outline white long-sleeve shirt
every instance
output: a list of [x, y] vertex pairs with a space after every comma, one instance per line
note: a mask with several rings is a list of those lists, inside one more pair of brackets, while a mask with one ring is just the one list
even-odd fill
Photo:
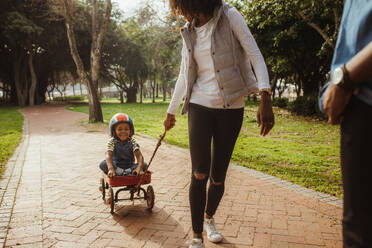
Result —
[[[214, 67], [211, 52], [211, 38], [213, 27], [216, 23], [215, 17], [200, 27], [196, 28], [196, 42], [194, 48], [194, 58], [198, 66], [197, 79], [193, 87], [190, 102], [211, 108], [223, 108], [223, 100], [218, 88], [218, 84], [216, 80]], [[230, 8], [227, 14], [231, 27], [236, 38], [240, 43], [244, 51], [248, 56], [251, 62], [256, 75], [259, 89], [270, 88], [269, 79], [267, 69], [262, 55], [243, 17], [236, 8]], [[180, 72], [170, 104], [167, 112], [171, 114], [176, 114], [182, 100], [186, 92], [186, 83], [184, 74], [185, 61], [185, 57], [187, 53], [185, 42], [183, 42], [182, 55], [182, 59], [180, 68]], [[227, 108], [233, 109], [244, 107], [244, 99], [241, 97]]]

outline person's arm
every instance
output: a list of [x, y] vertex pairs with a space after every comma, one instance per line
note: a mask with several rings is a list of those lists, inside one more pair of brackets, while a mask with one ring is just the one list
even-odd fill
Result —
[[139, 175], [143, 173], [143, 165], [144, 159], [142, 154], [140, 150], [141, 149], [138, 149], [134, 151], [134, 154], [136, 158], [138, 165], [136, 169], [135, 170], [136, 174]]
[[272, 104], [270, 95], [270, 91], [271, 93], [269, 79], [267, 68], [263, 57], [258, 47], [256, 42], [247, 25], [243, 16], [239, 12], [236, 8], [231, 8], [228, 13], [229, 22], [235, 36], [240, 43], [245, 52], [249, 58], [252, 64], [256, 77], [260, 94], [261, 100], [259, 108], [257, 114], [257, 123], [260, 128], [261, 126], [260, 135], [264, 136], [268, 134], [274, 125], [274, 116], [272, 108]]
[[346, 65], [346, 69], [348, 70], [350, 79], [354, 83], [360, 83], [365, 81], [368, 79], [372, 78], [372, 41], [352, 58]]
[[184, 41], [183, 40], [182, 54], [182, 58], [181, 62], [179, 75], [176, 83], [174, 92], [170, 103], [167, 111], [167, 115], [163, 123], [166, 131], [167, 131], [174, 127], [176, 121], [175, 116], [183, 98], [185, 96], [186, 86], [185, 78], [184, 74], [185, 68], [185, 61], [186, 45]]
[[[351, 97], [353, 93], [352, 91], [347, 91], [341, 88], [336, 85], [331, 83], [326, 90], [323, 95], [323, 106], [324, 112], [328, 115], [330, 123], [334, 125], [341, 123], [343, 118], [342, 114]], [[351, 82], [359, 85], [361, 83], [372, 77], [372, 42], [371, 42], [344, 65], [348, 72]]]
[[115, 170], [113, 166], [112, 158], [113, 156], [113, 152], [111, 151], [107, 151], [106, 154], [106, 162], [108, 169], [108, 175], [109, 177], [113, 177], [117, 175], [116, 174]]
[[244, 18], [237, 9], [233, 7], [229, 9], [228, 13], [228, 17], [231, 27], [236, 38], [240, 43], [246, 54], [249, 58], [253, 67], [257, 80], [259, 90], [264, 89], [270, 89], [269, 77], [266, 65], [264, 59], [260, 50], [251, 32], [246, 23]]

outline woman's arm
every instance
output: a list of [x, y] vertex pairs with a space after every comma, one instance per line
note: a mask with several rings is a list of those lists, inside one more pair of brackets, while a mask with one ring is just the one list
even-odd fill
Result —
[[176, 121], [175, 116], [183, 98], [185, 96], [186, 90], [186, 85], [184, 72], [185, 70], [185, 63], [186, 45], [184, 41], [183, 40], [182, 54], [182, 58], [181, 62], [179, 75], [176, 83], [174, 92], [170, 103], [167, 111], [167, 115], [164, 121], [164, 127], [166, 131], [167, 131], [174, 127]]
[[242, 47], [248, 56], [252, 64], [258, 83], [258, 89], [270, 89], [269, 77], [266, 65], [263, 57], [258, 47], [256, 42], [247, 25], [244, 18], [235, 7], [231, 7], [227, 13], [228, 18], [232, 29], [235, 36], [239, 41]]
[[184, 41], [183, 40], [182, 54], [182, 58], [181, 62], [179, 75], [175, 85], [175, 89], [170, 103], [167, 112], [170, 114], [175, 115], [177, 112], [178, 108], [180, 105], [182, 100], [185, 95], [186, 87], [185, 77], [184, 73], [185, 69], [185, 61], [186, 45]]
[[[262, 55], [257, 45], [255, 40], [250, 31], [243, 17], [235, 7], [230, 8], [227, 14], [230, 22], [230, 25], [236, 38], [238, 39], [241, 45], [248, 56], [252, 64], [258, 82], [258, 86], [259, 90], [265, 89], [270, 90], [269, 78], [267, 68]], [[261, 99], [257, 114], [257, 123], [260, 128], [260, 135], [265, 136], [268, 134], [273, 127], [275, 122], [274, 117], [270, 95], [267, 91], [261, 91], [260, 94]]]

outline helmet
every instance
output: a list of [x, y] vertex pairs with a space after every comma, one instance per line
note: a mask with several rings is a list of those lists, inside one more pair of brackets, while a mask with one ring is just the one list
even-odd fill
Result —
[[123, 113], [117, 113], [111, 118], [109, 126], [110, 128], [110, 133], [112, 137], [116, 137], [115, 128], [115, 126], [119, 123], [128, 123], [130, 127], [130, 136], [133, 136], [134, 134], [134, 126], [131, 118], [127, 114]]

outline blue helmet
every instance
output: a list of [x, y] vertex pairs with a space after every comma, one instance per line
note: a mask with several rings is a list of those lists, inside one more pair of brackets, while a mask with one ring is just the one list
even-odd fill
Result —
[[133, 136], [134, 134], [134, 127], [132, 119], [127, 114], [123, 113], [117, 113], [111, 118], [109, 126], [110, 128], [110, 133], [112, 137], [116, 137], [115, 128], [115, 126], [119, 123], [128, 123], [130, 127], [130, 136]]

